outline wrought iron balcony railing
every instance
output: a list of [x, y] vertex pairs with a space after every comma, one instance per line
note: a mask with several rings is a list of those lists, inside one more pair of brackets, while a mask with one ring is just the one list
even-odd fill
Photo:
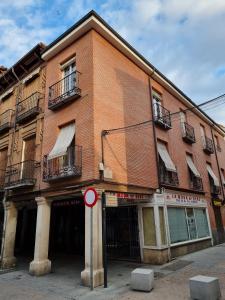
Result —
[[47, 181], [52, 181], [72, 177], [81, 176], [82, 172], [82, 147], [77, 145], [73, 147], [71, 147], [73, 151], [70, 151], [70, 155], [67, 154], [62, 156], [51, 159], [48, 159], [48, 155], [44, 155], [43, 168], [43, 180], [49, 182]]
[[21, 123], [33, 118], [41, 112], [40, 103], [39, 104], [42, 94], [38, 92], [35, 92], [27, 98], [18, 103], [17, 108], [16, 121], [17, 123]]
[[194, 128], [186, 122], [184, 122], [182, 123], [182, 127], [183, 133], [182, 131], [183, 140], [188, 143], [191, 144], [196, 142]]
[[171, 120], [170, 111], [168, 110], [158, 103], [154, 103], [153, 107], [154, 115], [154, 120], [156, 124], [163, 128], [167, 130], [172, 128]]
[[6, 111], [0, 115], [0, 133], [3, 133], [7, 131], [11, 128], [12, 128], [13, 124], [12, 119], [13, 113], [14, 111], [10, 109]]
[[52, 110], [58, 109], [59, 107], [76, 99], [80, 97], [81, 95], [81, 91], [79, 87], [79, 76], [80, 72], [76, 71], [65, 77], [51, 86], [49, 87], [49, 91], [48, 108]]
[[203, 149], [205, 153], [209, 154], [213, 154], [214, 152], [214, 148], [212, 139], [209, 138], [205, 136], [203, 139]]
[[173, 186], [177, 186], [179, 185], [179, 181], [177, 172], [169, 171], [166, 169], [163, 163], [160, 163], [159, 172], [160, 170], [160, 183], [164, 185]]
[[203, 185], [202, 178], [198, 177], [193, 175], [190, 181], [190, 188], [197, 191], [203, 191]]
[[3, 190], [4, 190], [5, 178], [5, 170], [0, 169], [0, 191]]
[[36, 170], [39, 166], [41, 164], [33, 160], [28, 160], [7, 167], [5, 173], [5, 189], [11, 189], [23, 187], [30, 187], [35, 185], [37, 176], [36, 171]]
[[212, 196], [213, 195], [219, 195], [221, 192], [221, 187], [220, 186], [216, 186], [212, 184], [210, 186]]

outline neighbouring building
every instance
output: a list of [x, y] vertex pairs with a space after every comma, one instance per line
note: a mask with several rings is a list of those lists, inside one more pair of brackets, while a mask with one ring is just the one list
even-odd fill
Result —
[[37, 275], [47, 274], [60, 255], [76, 255], [81, 258], [81, 277], [83, 284], [88, 285], [90, 278], [90, 209], [84, 206], [83, 194], [87, 187], [95, 187], [100, 197], [93, 209], [94, 217], [93, 233], [94, 237], [94, 286], [103, 284], [102, 235], [102, 197], [106, 197], [107, 253], [109, 257], [141, 261], [153, 264], [162, 264], [177, 256], [223, 242], [225, 238], [224, 230], [225, 218], [224, 206], [225, 164], [225, 133], [222, 127], [212, 120], [181, 91], [124, 40], [103, 20], [92, 11], [48, 46], [39, 44], [12, 67], [0, 75], [0, 184], [1, 188], [0, 221], [2, 235], [1, 264], [5, 269], [15, 264], [15, 255], [26, 255], [33, 258], [29, 266], [30, 273]]

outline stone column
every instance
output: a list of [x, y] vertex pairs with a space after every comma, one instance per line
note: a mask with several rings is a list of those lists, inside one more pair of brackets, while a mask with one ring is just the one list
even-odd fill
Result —
[[[98, 286], [103, 285], [103, 271], [102, 248], [102, 219], [101, 200], [98, 200], [96, 204], [93, 208], [93, 283], [94, 287]], [[85, 206], [85, 269], [81, 272], [81, 276], [82, 284], [86, 286], [90, 286], [90, 208]]]
[[34, 259], [30, 264], [30, 268], [29, 270], [30, 274], [38, 276], [46, 274], [50, 272], [51, 270], [51, 261], [48, 259], [49, 241], [50, 220], [51, 206], [47, 199], [43, 197], [38, 197], [35, 199], [37, 203], [37, 214], [36, 233]]
[[16, 264], [16, 259], [14, 255], [15, 241], [16, 234], [17, 220], [18, 212], [16, 207], [14, 203], [12, 202], [5, 202], [5, 222], [4, 226], [5, 230], [2, 243], [3, 243], [2, 248], [2, 256], [1, 267], [4, 269], [13, 268]]

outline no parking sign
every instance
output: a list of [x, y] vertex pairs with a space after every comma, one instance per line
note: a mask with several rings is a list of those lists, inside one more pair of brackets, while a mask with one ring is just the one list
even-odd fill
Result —
[[89, 207], [93, 207], [96, 203], [98, 199], [98, 195], [97, 191], [93, 188], [89, 188], [85, 191], [84, 195], [84, 199], [85, 205]]

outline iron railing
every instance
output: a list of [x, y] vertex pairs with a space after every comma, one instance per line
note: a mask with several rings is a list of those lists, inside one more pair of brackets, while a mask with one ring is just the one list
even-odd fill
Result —
[[201, 177], [193, 176], [195, 175], [191, 176], [190, 184], [190, 188], [197, 191], [203, 191], [203, 184], [202, 179]]
[[5, 170], [0, 169], [0, 191], [4, 189], [5, 181]]
[[79, 74], [81, 74], [77, 71], [74, 71], [74, 72], [67, 76], [62, 79], [51, 86], [50, 85], [49, 89], [48, 108], [52, 110], [56, 109], [61, 106], [72, 101], [72, 100], [76, 99], [81, 96], [81, 91], [79, 87]]
[[221, 192], [221, 187], [219, 186], [213, 185], [215, 184], [210, 184], [210, 188], [212, 196], [213, 195], [219, 195]]
[[177, 186], [179, 185], [179, 181], [177, 172], [172, 171], [168, 171], [165, 166], [163, 162], [160, 162], [159, 166], [160, 178], [160, 183], [166, 185], [173, 186]]
[[186, 142], [191, 144], [196, 142], [194, 128], [186, 122], [182, 122], [183, 136], [184, 141], [186, 141]]
[[39, 163], [33, 160], [27, 160], [7, 167], [5, 173], [5, 187], [6, 189], [20, 187], [33, 186], [36, 182], [36, 173], [35, 171], [38, 166], [39, 168]]
[[36, 92], [34, 93], [25, 99], [19, 102], [17, 106], [17, 110], [16, 119], [17, 123], [20, 123], [26, 121], [31, 118], [35, 117], [37, 115], [41, 112], [41, 109], [39, 104], [41, 97], [42, 94], [38, 92]]
[[82, 146], [75, 145], [74, 147], [70, 147], [70, 155], [68, 154], [54, 158], [50, 159], [49, 160], [48, 155], [44, 155], [43, 168], [43, 180], [46, 181], [51, 181], [70, 177], [81, 176], [82, 172]]
[[6, 111], [0, 115], [0, 133], [2, 133], [10, 129], [10, 127], [11, 129], [13, 125], [12, 118], [13, 114], [13, 110], [10, 109]]
[[209, 154], [213, 154], [214, 152], [214, 148], [212, 139], [209, 138], [205, 136], [203, 139], [203, 149], [205, 153]]
[[168, 129], [172, 128], [171, 118], [170, 113], [171, 112], [158, 103], [154, 103], [153, 107], [154, 115], [154, 119], [155, 123], [164, 128], [164, 129]]

